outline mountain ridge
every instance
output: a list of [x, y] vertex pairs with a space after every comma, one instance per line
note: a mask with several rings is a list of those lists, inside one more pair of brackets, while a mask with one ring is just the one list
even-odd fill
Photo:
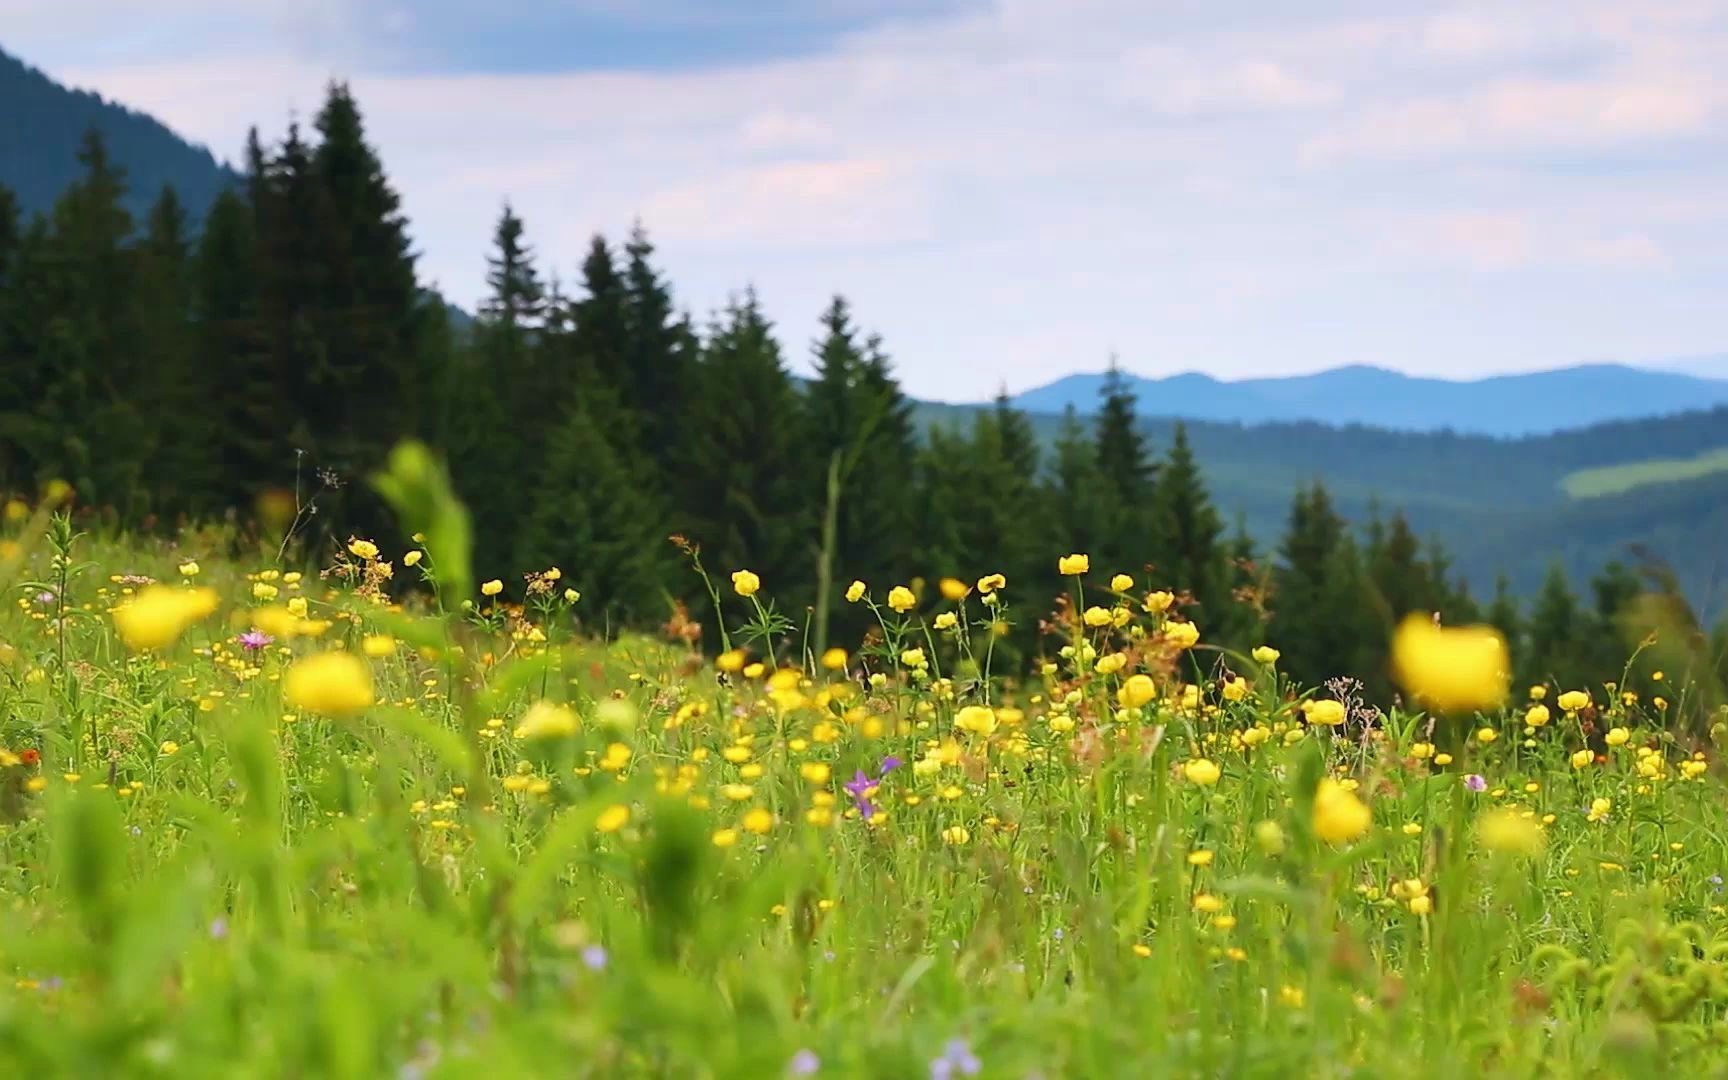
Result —
[[[1357, 424], [1400, 432], [1453, 432], [1514, 438], [1584, 428], [1600, 423], [1671, 415], [1728, 404], [1728, 379], [1618, 363], [1585, 363], [1539, 371], [1454, 379], [1411, 375], [1376, 365], [1354, 364], [1308, 374], [1226, 380], [1191, 370], [1154, 378], [1120, 371], [1126, 386], [1136, 395], [1142, 416], [1253, 424], [1313, 420], [1341, 427]], [[1058, 414], [1072, 407], [1085, 414], [1095, 410], [1109, 372], [1073, 373], [1012, 396], [1013, 404], [1027, 412]]]

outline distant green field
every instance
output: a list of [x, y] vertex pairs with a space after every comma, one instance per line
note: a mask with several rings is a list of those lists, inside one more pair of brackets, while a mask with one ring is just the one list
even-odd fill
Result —
[[1647, 485], [1694, 479], [1728, 470], [1728, 446], [1685, 459], [1657, 459], [1579, 470], [1566, 475], [1561, 482], [1562, 488], [1570, 498], [1587, 498], [1619, 494]]

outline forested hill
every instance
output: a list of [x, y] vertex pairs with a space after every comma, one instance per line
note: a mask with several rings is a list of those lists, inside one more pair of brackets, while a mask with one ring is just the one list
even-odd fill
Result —
[[93, 128], [101, 133], [113, 163], [124, 169], [129, 180], [125, 208], [141, 219], [164, 186], [173, 186], [182, 205], [199, 218], [218, 194], [238, 181], [238, 176], [219, 162], [208, 149], [189, 143], [153, 117], [106, 100], [97, 94], [64, 86], [0, 49], [0, 184], [14, 193], [24, 214], [46, 213], [60, 195], [82, 174], [77, 152], [84, 133]]

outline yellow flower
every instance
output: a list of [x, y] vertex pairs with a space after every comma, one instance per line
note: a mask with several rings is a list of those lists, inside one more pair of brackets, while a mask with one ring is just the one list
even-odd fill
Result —
[[1143, 601], [1143, 609], [1150, 614], [1160, 614], [1168, 610], [1174, 602], [1174, 595], [1167, 591], [1156, 591], [1148, 594]]
[[1064, 576], [1079, 576], [1090, 572], [1090, 563], [1089, 556], [1085, 554], [1070, 554], [1060, 558], [1058, 562], [1059, 573]]
[[208, 617], [218, 606], [217, 594], [210, 588], [177, 588], [161, 585], [151, 585], [145, 587], [125, 605], [114, 610], [112, 614], [118, 634], [127, 647], [136, 651], [161, 649], [173, 644], [189, 626]]
[[413, 567], [417, 565], [423, 557], [423, 552], [417, 549], [409, 551], [402, 556], [402, 562], [405, 567]]
[[1268, 854], [1277, 854], [1283, 851], [1285, 843], [1284, 833], [1280, 825], [1276, 821], [1264, 820], [1256, 824], [1254, 831], [1256, 841], [1262, 851]]
[[1187, 860], [1189, 865], [1200, 867], [1210, 866], [1214, 860], [1214, 852], [1206, 849], [1199, 849], [1188, 853]]
[[1330, 843], [1341, 843], [1357, 839], [1367, 832], [1372, 822], [1372, 812], [1357, 796], [1334, 779], [1326, 778], [1321, 780], [1315, 795], [1313, 807], [1313, 828], [1318, 837]]
[[368, 540], [350, 537], [347, 547], [350, 553], [359, 558], [370, 561], [377, 558], [379, 551], [377, 545]]
[[1609, 798], [1598, 797], [1593, 799], [1586, 818], [1591, 822], [1599, 822], [1605, 820], [1610, 814], [1612, 807], [1612, 802]]
[[1551, 718], [1550, 710], [1545, 705], [1535, 704], [1526, 709], [1525, 722], [1529, 727], [1541, 727], [1547, 724]]
[[888, 597], [888, 606], [897, 613], [903, 613], [910, 610], [916, 606], [916, 598], [910, 589], [902, 585], [897, 585], [890, 590]]
[[1432, 913], [1432, 898], [1427, 894], [1411, 897], [1408, 903], [1409, 909], [1414, 915], [1425, 916]]
[[190, 578], [198, 575], [201, 569], [197, 561], [190, 559], [178, 565], [178, 571], [182, 577]]
[[1504, 637], [1498, 630], [1488, 626], [1438, 627], [1430, 617], [1413, 613], [1400, 624], [1392, 644], [1392, 664], [1397, 679], [1413, 696], [1442, 711], [1457, 712], [1496, 708], [1506, 699], [1510, 684], [1510, 661]]
[[631, 815], [629, 807], [623, 804], [613, 804], [604, 809], [596, 819], [595, 827], [597, 831], [603, 834], [616, 832], [625, 826], [629, 822]]
[[1154, 699], [1157, 693], [1156, 685], [1150, 676], [1143, 674], [1136, 674], [1127, 679], [1119, 692], [1119, 701], [1125, 706], [1131, 708], [1143, 707]]
[[831, 775], [831, 767], [825, 762], [805, 762], [800, 767], [800, 775], [808, 782], [819, 785], [827, 783]]
[[954, 603], [963, 599], [969, 594], [970, 590], [966, 584], [958, 579], [951, 577], [945, 577], [939, 581], [939, 590], [944, 599]]
[[995, 711], [985, 706], [969, 705], [959, 710], [955, 722], [957, 727], [972, 734], [987, 737], [997, 729], [998, 719]]
[[1177, 622], [1167, 626], [1164, 632], [1165, 640], [1178, 649], [1190, 649], [1200, 640], [1200, 634], [1196, 625], [1190, 622]]
[[1625, 745], [1630, 740], [1630, 731], [1624, 727], [1614, 727], [1609, 730], [1603, 738], [1607, 745], [1616, 747]]
[[1133, 587], [1133, 579], [1130, 575], [1123, 573], [1118, 573], [1111, 578], [1110, 585], [1111, 590], [1119, 593], [1125, 592]]
[[1347, 711], [1344, 703], [1331, 699], [1313, 699], [1303, 703], [1301, 707], [1309, 724], [1328, 726], [1336, 726], [1344, 723], [1347, 717]]
[[539, 700], [529, 708], [513, 733], [517, 739], [535, 740], [575, 736], [579, 725], [578, 716], [567, 706]]
[[854, 580], [848, 587], [845, 593], [845, 598], [848, 602], [855, 603], [862, 599], [868, 589], [862, 580]]
[[1585, 691], [1571, 690], [1558, 695], [1557, 703], [1562, 710], [1569, 713], [1580, 711], [1590, 705], [1591, 701], [1590, 697]]
[[745, 666], [746, 656], [744, 650], [735, 648], [722, 653], [717, 657], [715, 662], [718, 670], [727, 673], [737, 673]]
[[944, 829], [942, 833], [943, 838], [946, 843], [953, 846], [962, 846], [968, 843], [970, 839], [970, 834], [968, 829], [962, 825], [953, 825]]
[[485, 582], [481, 586], [481, 591], [484, 596], [490, 597], [494, 597], [500, 594], [503, 590], [503, 584], [501, 580], [497, 579], [493, 579]]
[[903, 665], [914, 668], [923, 668], [927, 662], [924, 652], [921, 648], [913, 648], [902, 651], [901, 660]]
[[734, 846], [738, 839], [738, 833], [736, 829], [730, 828], [722, 828], [714, 832], [711, 837], [711, 842], [715, 847], [724, 849]]
[[304, 596], [297, 596], [289, 599], [287, 603], [287, 609], [290, 614], [296, 617], [304, 618], [307, 614], [308, 608], [308, 602]]
[[774, 817], [771, 811], [758, 807], [747, 812], [742, 820], [741, 825], [746, 831], [759, 835], [765, 835], [772, 830], [774, 823]]
[[1184, 776], [1189, 782], [1205, 787], [1216, 785], [1221, 777], [1221, 768], [1208, 759], [1198, 758], [1184, 762], [1182, 769]]
[[1204, 893], [1200, 893], [1192, 897], [1191, 904], [1194, 911], [1204, 914], [1217, 913], [1223, 909], [1223, 900], [1216, 895]]
[[581, 594], [579, 590], [572, 587], [564, 590], [563, 596], [566, 603], [571, 604], [577, 603], [581, 598]]
[[739, 596], [748, 598], [754, 595], [759, 591], [761, 584], [759, 576], [753, 572], [746, 569], [736, 571], [731, 574], [731, 579], [734, 591]]
[[743, 675], [748, 679], [757, 679], [762, 677], [766, 671], [766, 666], [763, 662], [757, 661], [743, 666]]
[[980, 594], [989, 595], [1001, 589], [1005, 588], [1006, 582], [1005, 576], [999, 573], [993, 573], [980, 578], [976, 584], [977, 589]]
[[278, 587], [266, 582], [260, 581], [253, 584], [251, 590], [253, 597], [267, 601], [275, 598], [279, 592]]
[[1476, 738], [1478, 742], [1485, 744], [1492, 743], [1497, 739], [1498, 735], [1497, 731], [1490, 727], [1482, 727], [1476, 733]]
[[339, 717], [359, 713], [374, 703], [371, 671], [362, 660], [346, 652], [332, 651], [306, 657], [289, 668], [283, 679], [283, 693], [286, 700], [298, 709]]
[[821, 658], [821, 663], [824, 668], [831, 671], [840, 671], [846, 667], [849, 659], [847, 651], [843, 648], [833, 647], [825, 651]]
[[1227, 681], [1222, 688], [1222, 695], [1227, 701], [1238, 702], [1245, 700], [1249, 692], [1248, 682], [1243, 677], [1237, 676]]
[[1534, 858], [1541, 855], [1545, 846], [1545, 837], [1539, 825], [1529, 817], [1508, 808], [1490, 812], [1478, 821], [1475, 830], [1476, 838], [1483, 848], [1492, 852]]
[[1280, 651], [1270, 646], [1262, 645], [1254, 648], [1251, 654], [1253, 659], [1258, 663], [1269, 666], [1275, 664], [1281, 655]]
[[938, 630], [947, 630], [954, 629], [958, 624], [958, 620], [955, 612], [942, 612], [937, 615], [934, 620], [934, 628]]
[[1114, 618], [1110, 610], [1096, 606], [1086, 608], [1083, 614], [1083, 620], [1087, 626], [1098, 628], [1110, 625]]

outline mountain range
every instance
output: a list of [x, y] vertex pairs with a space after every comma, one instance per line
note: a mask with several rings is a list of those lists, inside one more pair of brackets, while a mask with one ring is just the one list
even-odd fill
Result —
[[[1141, 415], [1254, 424], [1308, 419], [1340, 426], [1359, 425], [1407, 431], [1443, 431], [1513, 437], [1580, 428], [1605, 422], [1678, 413], [1728, 403], [1728, 381], [1693, 374], [1614, 364], [1593, 364], [1529, 373], [1460, 380], [1418, 377], [1372, 366], [1346, 366], [1307, 375], [1225, 381], [1193, 371], [1162, 378], [1147, 378], [1122, 372], [1120, 377], [1137, 396]], [[1072, 406], [1084, 414], [1095, 409], [1109, 376], [1100, 373], [1069, 375], [1014, 397], [1014, 404], [1031, 413], [1059, 413]]]

